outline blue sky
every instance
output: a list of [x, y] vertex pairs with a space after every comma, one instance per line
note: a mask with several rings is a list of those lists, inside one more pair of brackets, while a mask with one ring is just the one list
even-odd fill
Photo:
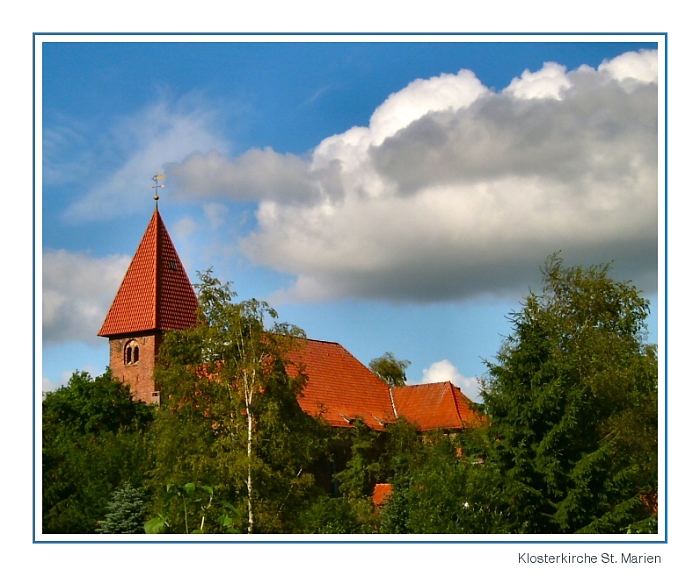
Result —
[[339, 342], [365, 363], [388, 351], [411, 362], [407, 373], [411, 383], [449, 379], [478, 400], [477, 380], [511, 328], [506, 317], [539, 281], [539, 268], [547, 255], [560, 250], [566, 263], [586, 265], [614, 261], [614, 274], [639, 286], [653, 302], [649, 339], [656, 342], [659, 222], [658, 149], [658, 56], [655, 42], [636, 42], [640, 37], [549, 37], [547, 43], [513, 35], [507, 43], [466, 36], [426, 42], [426, 37], [393, 36], [387, 41], [357, 42], [354, 36], [336, 37], [333, 42], [290, 36], [259, 41], [252, 37], [171, 37], [51, 36], [40, 47], [41, 186], [37, 212], [42, 258], [42, 389], [61, 386], [75, 369], [101, 374], [108, 362], [107, 343], [96, 335], [154, 208], [151, 175], [165, 174], [159, 209], [189, 274], [212, 267], [217, 277], [231, 282], [241, 298], [267, 299], [285, 320], [303, 327], [309, 337]]

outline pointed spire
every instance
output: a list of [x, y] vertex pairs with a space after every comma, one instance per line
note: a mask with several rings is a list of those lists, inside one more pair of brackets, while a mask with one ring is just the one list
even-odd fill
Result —
[[111, 336], [156, 330], [182, 329], [192, 326], [196, 320], [197, 299], [189, 279], [156, 206], [151, 219], [107, 315], [97, 336]]

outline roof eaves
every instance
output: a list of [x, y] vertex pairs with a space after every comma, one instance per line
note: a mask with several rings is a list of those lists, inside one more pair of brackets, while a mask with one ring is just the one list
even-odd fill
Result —
[[372, 415], [373, 418], [379, 423], [382, 428], [384, 428], [387, 426], [388, 422], [384, 420], [383, 420], [375, 415]]

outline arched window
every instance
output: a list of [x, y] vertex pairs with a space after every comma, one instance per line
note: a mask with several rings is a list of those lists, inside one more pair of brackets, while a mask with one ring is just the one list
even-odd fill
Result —
[[130, 340], [127, 344], [125, 348], [124, 357], [124, 364], [129, 365], [137, 364], [139, 360], [139, 348], [137, 342], [134, 340]]

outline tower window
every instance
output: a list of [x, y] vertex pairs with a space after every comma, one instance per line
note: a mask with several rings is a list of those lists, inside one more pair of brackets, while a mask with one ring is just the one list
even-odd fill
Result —
[[124, 351], [124, 363], [127, 365], [133, 365], [138, 363], [139, 359], [139, 346], [135, 340], [131, 340], [126, 344]]

